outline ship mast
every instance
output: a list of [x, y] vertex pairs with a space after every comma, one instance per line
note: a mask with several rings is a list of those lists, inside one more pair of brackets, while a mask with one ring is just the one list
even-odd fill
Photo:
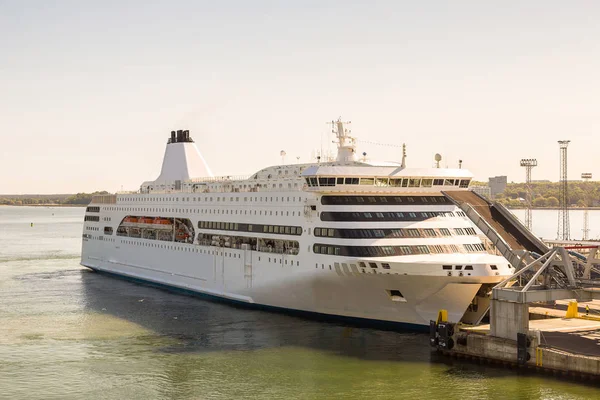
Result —
[[349, 135], [350, 131], [344, 128], [344, 124], [349, 124], [352, 122], [342, 122], [341, 117], [336, 121], [331, 120], [332, 131], [336, 136], [338, 148], [337, 159], [338, 162], [351, 162], [356, 161], [356, 143], [355, 138]]

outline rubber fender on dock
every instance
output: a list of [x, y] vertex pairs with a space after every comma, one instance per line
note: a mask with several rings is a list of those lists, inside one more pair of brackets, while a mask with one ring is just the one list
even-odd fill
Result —
[[430, 344], [433, 348], [438, 346], [437, 329], [437, 322], [433, 320], [430, 320], [430, 330], [429, 328], [430, 334]]

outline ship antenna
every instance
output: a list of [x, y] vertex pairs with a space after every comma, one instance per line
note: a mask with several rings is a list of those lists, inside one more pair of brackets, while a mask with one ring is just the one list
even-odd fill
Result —
[[404, 142], [402, 146], [403, 150], [401, 168], [406, 168], [406, 156], [407, 158], [406, 149], [406, 145]]

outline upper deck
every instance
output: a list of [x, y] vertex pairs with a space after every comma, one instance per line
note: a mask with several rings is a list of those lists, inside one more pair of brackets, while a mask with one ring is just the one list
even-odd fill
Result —
[[473, 174], [466, 170], [460, 169], [446, 169], [432, 168], [428, 169], [410, 168], [404, 168], [400, 166], [377, 166], [366, 164], [356, 164], [354, 165], [314, 165], [305, 169], [302, 174], [306, 184], [306, 190], [314, 192], [350, 192], [385, 193], [425, 193], [438, 192], [442, 190], [459, 189], [468, 189]]
[[156, 180], [144, 182], [138, 191], [123, 193], [129, 195], [194, 193], [291, 192], [320, 193], [426, 194], [437, 193], [449, 190], [467, 190], [473, 176], [468, 170], [439, 168], [439, 158], [436, 157], [438, 168], [406, 168], [406, 148], [403, 149], [402, 162], [369, 162], [364, 156], [360, 161], [357, 155], [356, 142], [342, 121], [332, 121], [332, 132], [336, 134], [338, 146], [337, 158], [328, 158], [325, 163], [319, 156], [313, 163], [279, 165], [267, 167], [247, 177], [235, 176], [214, 177], [187, 131], [173, 131], [167, 145], [160, 176]]

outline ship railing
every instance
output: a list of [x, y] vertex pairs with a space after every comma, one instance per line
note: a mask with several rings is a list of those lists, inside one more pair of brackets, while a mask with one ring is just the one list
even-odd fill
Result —
[[221, 187], [217, 188], [199, 187], [195, 188], [187, 187], [181, 189], [153, 190], [133, 192], [128, 192], [125, 194], [174, 194], [187, 193], [191, 194], [198, 193], [248, 193], [271, 192], [298, 192], [303, 190], [306, 185], [299, 187], [266, 187], [266, 186], [242, 188], [232, 187]]
[[92, 199], [91, 203], [102, 204], [116, 204], [116, 195], [96, 195], [92, 197]]
[[[255, 251], [277, 254], [298, 255], [300, 249], [296, 248], [291, 248], [285, 249], [275, 248], [267, 246], [251, 246], [251, 249]], [[201, 239], [197, 241], [198, 245], [210, 246], [214, 247], [221, 248], [242, 249], [243, 243], [238, 244], [222, 245], [214, 245], [212, 240]]]
[[188, 182], [199, 183], [214, 183], [219, 182], [240, 181], [244, 181], [249, 179], [251, 177], [248, 175], [244, 176], [240, 175], [239, 176], [235, 176], [231, 175], [233, 176], [227, 176], [207, 177], [193, 178], [188, 181]]
[[259, 251], [264, 252], [280, 254], [298, 255], [299, 249], [295, 248], [291, 248], [285, 249], [269, 247], [270, 246], [261, 246], [260, 248], [259, 246]]

